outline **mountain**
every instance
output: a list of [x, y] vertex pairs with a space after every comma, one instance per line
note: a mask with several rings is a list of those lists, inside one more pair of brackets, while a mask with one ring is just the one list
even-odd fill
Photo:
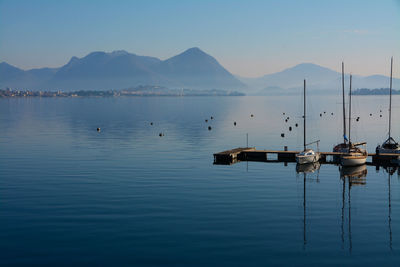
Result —
[[80, 90], [99, 90], [120, 89], [142, 85], [156, 85], [174, 88], [205, 89], [226, 89], [230, 90], [243, 88], [244, 84], [237, 79], [219, 64], [214, 58], [197, 48], [191, 48], [180, 54], [164, 61], [154, 57], [140, 56], [123, 51], [115, 51], [110, 53], [102, 52], [93, 52], [82, 58], [72, 57], [70, 61], [62, 67], [53, 69], [48, 68], [36, 69], [25, 71], [12, 66], [4, 62], [0, 64], [0, 87], [6, 87], [39, 90], [63, 90], [67, 91]]
[[[236, 77], [247, 85], [250, 89], [249, 93], [259, 95], [292, 94], [301, 93], [301, 89], [303, 86], [303, 80], [307, 79], [307, 87], [310, 91], [318, 93], [336, 93], [341, 87], [341, 73], [335, 71], [325, 67], [310, 63], [303, 63], [276, 73], [266, 75], [256, 78], [250, 78]], [[357, 75], [353, 75], [353, 88], [377, 88], [388, 87], [389, 83], [389, 77], [381, 75], [363, 76]], [[400, 86], [400, 79], [393, 79], [393, 86]], [[349, 76], [347, 73], [345, 76], [346, 89], [348, 86], [349, 80]]]
[[236, 79], [236, 78], [218, 63], [216, 59], [205, 53], [198, 48], [191, 48], [180, 54], [162, 62], [157, 69], [159, 73], [177, 83], [176, 86], [186, 86], [192, 88], [204, 87], [213, 88], [217, 85], [222, 85], [226, 88], [237, 89], [245, 86]]

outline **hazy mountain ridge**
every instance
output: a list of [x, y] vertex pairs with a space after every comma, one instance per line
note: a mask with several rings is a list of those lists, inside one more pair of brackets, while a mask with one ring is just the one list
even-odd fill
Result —
[[[300, 93], [303, 86], [303, 80], [307, 79], [307, 88], [314, 93], [336, 93], [341, 87], [341, 80], [342, 74], [331, 69], [310, 63], [303, 63], [276, 73], [268, 74], [260, 77], [250, 78], [236, 77], [240, 80], [248, 85], [250, 94], [261, 95], [292, 94], [296, 94]], [[378, 88], [387, 87], [389, 84], [389, 77], [381, 75], [373, 75], [369, 76], [353, 75], [353, 88]], [[345, 74], [345, 88], [349, 88], [349, 74]], [[393, 86], [400, 86], [400, 79], [393, 78]]]
[[[161, 60], [157, 58], [148, 56], [141, 56], [121, 50], [108, 53], [99, 51], [91, 53], [82, 58], [72, 57], [67, 64], [58, 68], [45, 68], [33, 69], [25, 71], [4, 62], [0, 63], [0, 88], [13, 88], [35, 90], [62, 90], [66, 91], [85, 90], [116, 90], [143, 85], [150, 85], [166, 87], [173, 89], [186, 89], [207, 90], [215, 89], [222, 90], [239, 91], [254, 95], [263, 95], [298, 94], [303, 86], [303, 79], [307, 80], [307, 91], [326, 94], [335, 93], [341, 88], [341, 73], [312, 63], [302, 63], [282, 71], [255, 78], [246, 78], [233, 75], [218, 63], [216, 59], [195, 47], [187, 50], [182, 53], [165, 60]], [[389, 77], [381, 75], [362, 76], [353, 74], [353, 88], [381, 88], [388, 87]], [[393, 88], [399, 87], [400, 79], [393, 79]], [[345, 75], [347, 89], [350, 75]]]
[[100, 90], [119, 89], [146, 84], [150, 84], [175, 88], [206, 89], [214, 89], [237, 90], [246, 86], [237, 79], [219, 64], [217, 60], [197, 48], [191, 48], [180, 54], [164, 61], [154, 57], [140, 56], [123, 51], [115, 51], [110, 53], [102, 52], [93, 52], [82, 58], [72, 57], [68, 63], [61, 67], [53, 69], [45, 68], [24, 71], [4, 62], [0, 64], [0, 87], [6, 87], [37, 90]]

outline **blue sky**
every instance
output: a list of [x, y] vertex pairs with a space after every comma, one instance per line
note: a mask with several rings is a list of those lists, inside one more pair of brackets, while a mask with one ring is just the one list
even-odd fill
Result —
[[0, 0], [0, 60], [24, 69], [49, 66], [57, 67], [67, 63], [72, 56], [82, 57], [93, 51], [105, 51], [122, 50], [141, 55], [150, 55], [165, 59], [177, 54], [191, 47], [198, 47], [215, 57], [221, 64], [234, 74], [250, 77], [276, 72], [303, 62], [310, 62], [338, 70], [343, 59], [346, 64], [346, 70], [360, 75], [388, 74], [390, 57], [395, 56], [395, 76], [400, 78], [400, 0], [328, 1], [303, 1], [299, 0], [267, 1], [189, 0], [97, 1], [46, 1]]

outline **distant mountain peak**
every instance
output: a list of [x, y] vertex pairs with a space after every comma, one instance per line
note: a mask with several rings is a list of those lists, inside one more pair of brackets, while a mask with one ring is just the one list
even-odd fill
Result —
[[125, 54], [129, 54], [127, 51], [123, 50], [114, 50], [116, 51], [112, 51], [111, 54], [118, 55]]
[[198, 47], [194, 47], [187, 49], [186, 52], [200, 52], [205, 53]]
[[71, 57], [71, 58], [68, 64], [77, 62], [78, 60], [79, 62], [79, 58], [75, 56]]
[[15, 70], [22, 71], [22, 70], [14, 66], [9, 64], [6, 62], [1, 62], [0, 64], [0, 68], [3, 70]]
[[186, 55], [203, 56], [210, 56], [199, 48], [197, 47], [193, 47], [191, 48], [190, 48], [186, 50], [182, 53], [179, 55]]
[[7, 67], [14, 67], [15, 69], [15, 67], [11, 65], [4, 61], [0, 63], [0, 66]]
[[319, 65], [317, 64], [307, 62], [305, 63], [301, 63], [296, 65], [292, 67], [287, 69], [288, 70], [301, 70], [299, 69], [311, 70], [320, 69], [329, 70], [331, 70], [327, 68]]

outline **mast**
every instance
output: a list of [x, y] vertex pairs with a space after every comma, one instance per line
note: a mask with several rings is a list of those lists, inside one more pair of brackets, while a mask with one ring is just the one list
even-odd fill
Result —
[[304, 176], [303, 179], [303, 242], [304, 246], [305, 246], [307, 242], [306, 237], [306, 174], [304, 171], [303, 176]]
[[349, 119], [348, 117], [349, 123], [348, 121], [349, 125], [349, 138], [348, 136], [349, 145], [350, 147], [351, 141], [351, 98], [352, 94], [351, 96], [352, 82], [352, 76], [350, 73], [350, 81], [349, 98]]
[[303, 99], [304, 97], [304, 104], [303, 102], [304, 108], [303, 106], [304, 111], [303, 114], [304, 114], [303, 118], [304, 124], [303, 124], [304, 126], [304, 130], [303, 128], [304, 133], [303, 135], [304, 141], [303, 139], [304, 150], [306, 150], [306, 81], [304, 78], [304, 94]]
[[346, 140], [345, 138], [346, 132], [346, 128], [345, 111], [345, 101], [344, 84], [344, 64], [342, 61], [342, 89], [343, 105], [343, 132], [344, 144], [346, 144]]
[[389, 141], [391, 137], [391, 113], [392, 97], [392, 78], [393, 62], [393, 56], [391, 59], [391, 66], [390, 83], [390, 94], [389, 111]]

